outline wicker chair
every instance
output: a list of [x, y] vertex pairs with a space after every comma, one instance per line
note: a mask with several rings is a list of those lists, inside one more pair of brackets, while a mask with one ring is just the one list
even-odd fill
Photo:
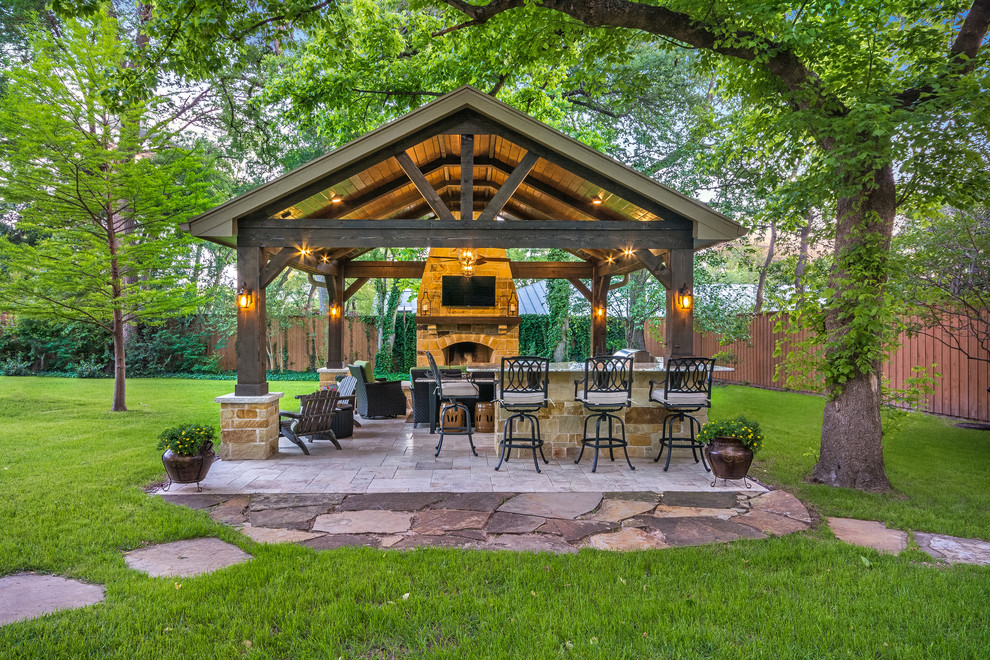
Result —
[[406, 398], [399, 381], [390, 381], [381, 380], [369, 382], [366, 378], [364, 367], [352, 364], [348, 366], [349, 373], [356, 378], [356, 409], [358, 414], [366, 418], [375, 418], [394, 417], [406, 414]]

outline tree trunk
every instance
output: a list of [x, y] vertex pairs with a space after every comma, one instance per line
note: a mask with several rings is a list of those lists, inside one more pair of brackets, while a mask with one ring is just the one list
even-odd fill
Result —
[[[859, 327], [877, 314], [887, 279], [887, 260], [896, 207], [893, 168], [887, 165], [875, 172], [873, 186], [857, 195], [840, 199], [837, 206], [835, 262], [829, 277], [829, 286], [836, 292], [828, 302], [825, 314], [826, 347], [825, 363], [832, 370], [825, 383], [828, 397], [824, 410], [820, 456], [812, 474], [812, 481], [829, 485], [872, 491], [888, 490], [890, 485], [885, 471], [882, 451], [881, 396], [882, 337], [873, 329]], [[839, 383], [837, 365], [849, 365], [849, 378]]]
[[800, 235], [799, 254], [795, 268], [795, 273], [794, 284], [796, 293], [800, 296], [804, 294], [804, 279], [808, 257], [809, 245], [809, 240], [814, 216], [812, 211], [808, 211], [807, 222], [801, 230]]
[[775, 251], [775, 245], [777, 238], [777, 228], [775, 222], [771, 222], [770, 229], [771, 230], [769, 243], [766, 257], [759, 276], [756, 292], [754, 310], [754, 314], [759, 314], [762, 310], [767, 274], [773, 260]]
[[123, 313], [118, 309], [113, 311], [113, 323], [112, 334], [114, 357], [114, 387], [112, 411], [126, 411], [125, 389], [126, 377], [125, 346], [124, 329], [126, 325], [123, 321]]

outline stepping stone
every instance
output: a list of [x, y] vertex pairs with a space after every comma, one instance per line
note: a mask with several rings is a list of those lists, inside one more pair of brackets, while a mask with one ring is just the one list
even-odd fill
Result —
[[425, 535], [440, 535], [451, 530], [474, 529], [482, 529], [490, 516], [489, 512], [463, 511], [447, 509], [445, 510], [429, 510], [415, 514], [411, 529], [414, 533]]
[[634, 491], [619, 491], [615, 492], [608, 492], [604, 493], [604, 498], [611, 500], [632, 500], [646, 502], [651, 502], [655, 505], [659, 503], [661, 499], [661, 494], [652, 492]]
[[473, 493], [456, 493], [451, 495], [445, 499], [432, 505], [431, 509], [452, 509], [478, 511], [495, 511], [501, 503], [511, 496], [511, 493], [491, 493], [475, 492]]
[[737, 497], [735, 492], [704, 492], [682, 491], [670, 491], [662, 493], [661, 504], [668, 506], [697, 507], [703, 508], [728, 509], [737, 506]]
[[547, 552], [559, 554], [576, 554], [579, 550], [558, 538], [539, 534], [507, 534], [492, 539], [487, 547], [498, 550], [505, 550], [535, 552]]
[[489, 520], [485, 528], [488, 533], [493, 534], [501, 534], [510, 533], [514, 534], [525, 533], [532, 533], [547, 521], [542, 517], [503, 512], [499, 511], [494, 513]]
[[251, 556], [236, 546], [216, 538], [204, 538], [190, 539], [145, 547], [125, 553], [125, 561], [129, 568], [143, 572], [152, 577], [189, 577], [211, 572], [229, 566], [251, 560]]
[[408, 512], [400, 512], [380, 510], [361, 510], [357, 511], [338, 512], [322, 515], [316, 518], [312, 527], [312, 531], [321, 531], [333, 534], [364, 534], [368, 533], [389, 534], [410, 531], [413, 514]]
[[679, 506], [658, 505], [652, 514], [657, 517], [672, 518], [695, 517], [708, 517], [719, 518], [725, 520], [737, 516], [739, 512], [734, 509]]
[[273, 528], [248, 525], [243, 527], [240, 531], [256, 542], [268, 544], [287, 543], [297, 543], [319, 537], [325, 535], [321, 533], [314, 533], [295, 529]]
[[230, 499], [231, 495], [219, 494], [208, 494], [204, 493], [200, 494], [196, 493], [192, 494], [166, 494], [161, 495], [162, 499], [174, 504], [185, 506], [188, 508], [196, 510], [210, 508]]
[[318, 493], [308, 494], [304, 493], [294, 494], [277, 494], [263, 493], [250, 496], [249, 512], [301, 507], [323, 507], [322, 513], [325, 513], [342, 502], [345, 496], [341, 494], [326, 494]]
[[846, 518], [828, 517], [827, 521], [829, 526], [836, 537], [847, 543], [863, 547], [871, 547], [879, 551], [896, 554], [904, 550], [907, 545], [907, 533], [903, 531], [894, 529], [888, 529], [885, 524], [879, 522]]
[[225, 524], [242, 524], [247, 522], [246, 510], [249, 504], [249, 495], [238, 495], [227, 500], [210, 511], [209, 515], [216, 521]]
[[787, 516], [811, 524], [811, 518], [805, 506], [794, 496], [786, 491], [777, 490], [755, 497], [749, 502], [751, 509], [766, 511], [770, 513]]
[[331, 550], [346, 547], [378, 547], [378, 541], [372, 536], [348, 534], [333, 534], [331, 535], [324, 535], [305, 541], [299, 543], [299, 545], [311, 548], [317, 550]]
[[551, 518], [572, 519], [596, 509], [602, 500], [602, 493], [523, 493], [512, 498], [499, 507], [498, 511]]
[[448, 497], [448, 493], [380, 493], [378, 494], [366, 494], [350, 495], [346, 497], [342, 504], [337, 506], [337, 511], [353, 511], [376, 510], [401, 511], [417, 511]]
[[448, 535], [425, 535], [413, 534], [404, 537], [398, 542], [391, 547], [397, 549], [410, 549], [420, 547], [457, 548], [478, 548], [483, 547], [483, 543], [470, 539]]
[[587, 517], [594, 520], [617, 522], [641, 514], [648, 512], [656, 507], [656, 502], [620, 499], [604, 499], [598, 510], [588, 515]]
[[30, 619], [62, 610], [85, 607], [103, 601], [105, 597], [104, 587], [53, 575], [42, 575], [31, 573], [22, 573], [0, 577], [0, 626], [18, 621]]
[[808, 523], [786, 516], [759, 510], [753, 510], [735, 518], [737, 522], [748, 525], [754, 528], [776, 536], [781, 536], [792, 533], [805, 530], [809, 527]]
[[740, 539], [756, 539], [765, 538], [763, 532], [746, 525], [710, 517], [696, 517], [664, 518], [649, 516], [639, 516], [627, 522], [630, 527], [640, 527], [661, 532], [665, 541], [671, 546], [681, 547], [701, 545], [713, 543], [723, 543]]
[[914, 537], [920, 548], [935, 559], [942, 560], [952, 563], [959, 563], [983, 565], [990, 565], [990, 542], [978, 539], [971, 539], [925, 533], [921, 532], [915, 532]]
[[255, 511], [249, 511], [248, 520], [253, 527], [277, 527], [304, 530], [308, 530], [313, 520], [318, 516], [326, 513], [329, 507], [320, 505], [315, 506], [288, 508], [280, 508]]
[[658, 533], [652, 534], [640, 529], [632, 528], [627, 528], [616, 532], [595, 535], [591, 537], [584, 543], [584, 547], [612, 551], [627, 551], [668, 548], [668, 544], [664, 542], [662, 535]]
[[620, 525], [616, 522], [585, 520], [565, 520], [556, 519], [548, 521], [536, 531], [541, 533], [560, 536], [569, 543], [573, 543], [593, 534], [618, 530]]

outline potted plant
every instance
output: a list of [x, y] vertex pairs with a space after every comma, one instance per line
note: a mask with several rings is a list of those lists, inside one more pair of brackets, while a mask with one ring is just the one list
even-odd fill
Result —
[[758, 424], [741, 416], [731, 420], [708, 421], [703, 427], [695, 439], [705, 445], [703, 451], [716, 478], [729, 479], [745, 479], [753, 459], [754, 454], [762, 448], [765, 438]]
[[182, 425], [166, 429], [160, 434], [158, 448], [165, 450], [162, 456], [162, 461], [170, 482], [165, 487], [165, 491], [173, 483], [199, 483], [205, 478], [216, 456], [213, 447], [213, 441], [216, 435], [215, 428], [207, 425]]

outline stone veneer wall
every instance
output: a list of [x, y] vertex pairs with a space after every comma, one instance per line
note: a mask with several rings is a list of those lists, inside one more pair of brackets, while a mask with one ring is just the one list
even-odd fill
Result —
[[284, 394], [280, 392], [259, 396], [236, 396], [232, 394], [219, 397], [214, 400], [221, 404], [221, 442], [219, 455], [222, 460], [262, 460], [270, 457], [278, 452], [279, 423], [279, 408], [278, 401]]
[[[551, 404], [537, 414], [547, 457], [576, 459], [581, 449], [584, 420], [590, 414], [581, 403], [574, 401], [574, 380], [580, 376], [577, 372], [551, 372], [549, 395]], [[667, 414], [659, 404], [649, 402], [649, 380], [656, 375], [634, 372], [633, 405], [614, 414], [624, 420], [630, 458], [655, 458], [660, 449], [659, 440]], [[501, 451], [497, 443], [502, 439], [505, 419], [511, 414], [497, 405], [496, 410], [496, 451]], [[689, 431], [686, 424], [674, 423], [674, 435], [687, 435]], [[530, 450], [515, 450], [511, 456], [531, 460]], [[703, 424], [707, 422], [707, 408], [692, 414]], [[587, 448], [582, 462], [593, 460], [593, 449]], [[620, 451], [616, 456], [616, 464], [626, 467]], [[600, 452], [599, 465], [608, 461], [608, 455]], [[594, 434], [594, 419], [588, 425], [590, 435]], [[689, 449], [679, 449], [675, 457], [686, 451], [690, 457]], [[529, 430], [528, 426], [519, 431], [528, 436]], [[619, 427], [614, 427], [614, 435], [619, 435]]]
[[[449, 321], [434, 325], [417, 325], [417, 366], [424, 367], [428, 366], [427, 352], [431, 353], [438, 364], [446, 364], [444, 348], [456, 343], [471, 342], [485, 345], [493, 350], [491, 364], [500, 364], [501, 358], [517, 355], [519, 351], [519, 325], [500, 324], [495, 317], [491, 323], [456, 323], [456, 317], [467, 317], [490, 316], [494, 317], [518, 316], [518, 302], [515, 314], [510, 314], [507, 301], [516, 292], [508, 261], [485, 262], [475, 267], [475, 276], [496, 276], [496, 308], [442, 307], [442, 276], [447, 275], [461, 275], [461, 267], [456, 258], [456, 249], [435, 248], [430, 251], [420, 288], [418, 316], [441, 316], [452, 317]], [[480, 257], [507, 258], [507, 252], [502, 249], [482, 249], [476, 250]], [[430, 309], [428, 313], [422, 309], [427, 295], [430, 299]]]

